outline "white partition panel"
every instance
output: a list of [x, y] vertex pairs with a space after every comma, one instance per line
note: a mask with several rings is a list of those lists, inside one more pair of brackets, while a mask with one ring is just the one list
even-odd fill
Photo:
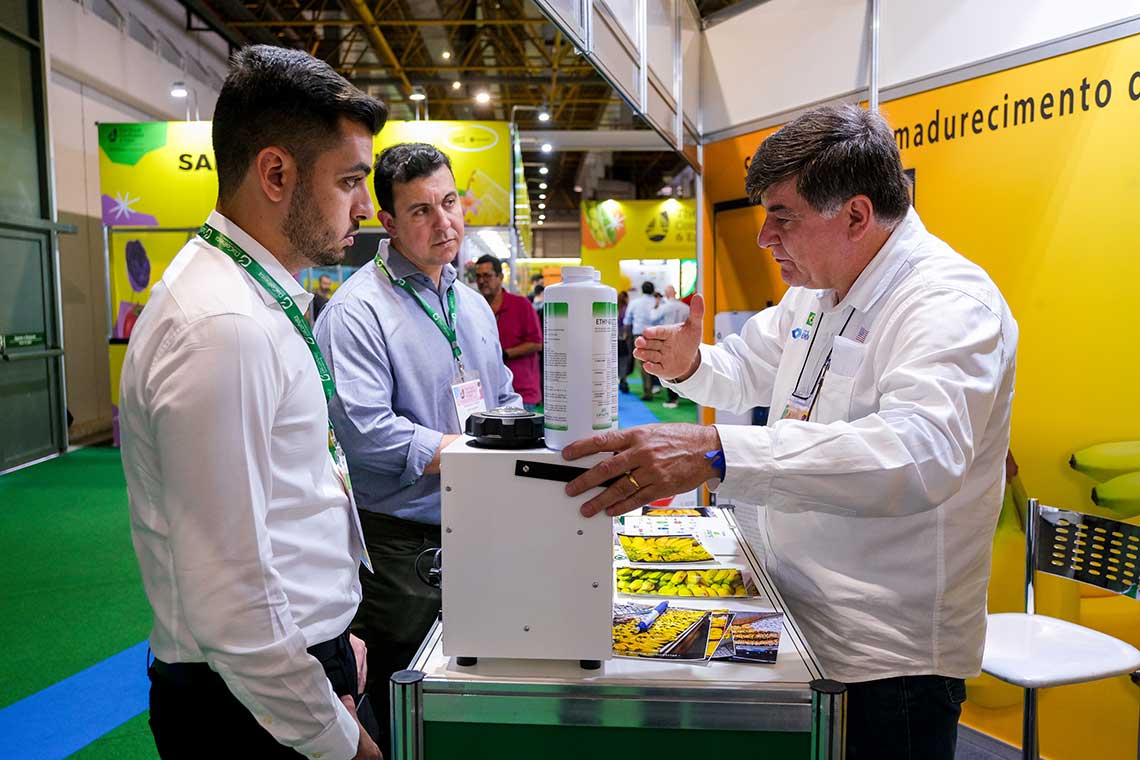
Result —
[[[805, 106], [838, 98], [863, 96], [867, 86], [868, 0], [770, 0], [718, 22], [703, 32], [700, 78], [701, 135], [707, 142], [783, 120]], [[1080, 33], [1122, 23], [1140, 16], [1138, 0], [1100, 0], [1076, 4], [1070, 0], [954, 0], [880, 0], [880, 90], [990, 62], [995, 70], [1019, 63], [1001, 60], [1018, 52], [1027, 52]], [[985, 72], [970, 71], [972, 77]]]
[[536, 5], [568, 37], [579, 50], [585, 53], [590, 49], [589, 38], [590, 0], [535, 0]]
[[[641, 27], [644, 17], [643, 0], [596, 0], [592, 5], [590, 50], [588, 56], [592, 64], [631, 105], [638, 113], [643, 112], [645, 97], [644, 93], [645, 83]], [[627, 15], [623, 20], [618, 17], [619, 12]], [[637, 33], [631, 37], [629, 32], [631, 27]]]

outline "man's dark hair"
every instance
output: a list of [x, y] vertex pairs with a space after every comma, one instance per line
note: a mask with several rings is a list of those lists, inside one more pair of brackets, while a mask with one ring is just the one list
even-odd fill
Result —
[[374, 186], [379, 208], [395, 215], [393, 189], [395, 184], [404, 184], [419, 178], [432, 175], [440, 168], [446, 166], [451, 172], [451, 163], [448, 157], [434, 146], [426, 143], [401, 143], [389, 147], [382, 152], [376, 162], [374, 173]]
[[340, 117], [359, 123], [375, 136], [387, 120], [387, 108], [382, 102], [363, 93], [334, 71], [328, 64], [301, 51], [265, 45], [256, 45], [240, 49], [231, 58], [231, 69], [220, 92], [213, 116], [212, 139], [216, 162], [220, 199], [228, 199], [237, 190], [258, 153], [267, 147], [280, 146], [293, 156], [302, 172], [338, 138]]
[[490, 254], [485, 254], [476, 259], [476, 267], [477, 267], [483, 264], [491, 264], [495, 275], [501, 277], [503, 276], [502, 263], [498, 257]]
[[865, 195], [871, 200], [876, 218], [883, 225], [893, 225], [905, 217], [910, 203], [908, 182], [903, 170], [894, 134], [881, 116], [855, 105], [817, 107], [797, 118], [766, 139], [757, 149], [747, 170], [746, 191], [752, 201], [759, 204], [761, 194], [773, 185], [791, 177], [796, 177], [796, 190], [812, 208], [823, 214], [833, 214], [848, 200], [857, 195]]
[[655, 285], [650, 281], [646, 281], [642, 283], [641, 289], [642, 293], [646, 295], [653, 295], [655, 291]]

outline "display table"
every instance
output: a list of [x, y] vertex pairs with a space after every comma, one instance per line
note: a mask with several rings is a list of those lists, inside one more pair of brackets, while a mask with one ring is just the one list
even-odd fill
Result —
[[[760, 592], [759, 598], [686, 598], [669, 602], [687, 608], [785, 612], [785, 623], [775, 664], [750, 664], [721, 661], [694, 664], [661, 660], [614, 658], [603, 663], [600, 670], [588, 671], [569, 661], [480, 658], [474, 666], [460, 666], [442, 653], [442, 623], [436, 622], [408, 670], [393, 675], [393, 748], [395, 760], [460, 758], [576, 758], [651, 757], [671, 754], [782, 758], [842, 758], [844, 701], [843, 686], [823, 679], [819, 666], [749, 544], [744, 541], [733, 510], [714, 510], [714, 516], [698, 520], [725, 538], [707, 544], [719, 563], [750, 569]], [[648, 603], [659, 598], [621, 595], [615, 599]]]

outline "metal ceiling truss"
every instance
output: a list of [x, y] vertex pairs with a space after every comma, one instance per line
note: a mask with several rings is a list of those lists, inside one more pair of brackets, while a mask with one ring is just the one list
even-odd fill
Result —
[[[301, 49], [326, 61], [356, 85], [387, 102], [393, 118], [410, 118], [429, 113], [432, 119], [508, 120], [514, 106], [546, 107], [552, 122], [538, 122], [538, 109], [518, 110], [517, 120], [522, 130], [546, 128], [587, 130], [638, 127], [628, 109], [568, 39], [528, 0], [179, 0], [232, 44], [266, 43]], [[546, 164], [550, 174], [540, 178], [528, 171], [534, 193], [540, 179], [549, 183], [547, 207], [576, 207], [578, 197], [572, 188], [583, 154], [570, 151], [545, 156], [533, 145], [524, 144], [524, 164]], [[661, 166], [674, 164], [664, 156], [651, 160], [644, 152], [627, 162], [615, 161], [614, 170], [632, 175], [622, 178], [645, 186], [651, 196], [660, 182]], [[422, 88], [428, 99], [422, 112], [409, 98], [414, 88]], [[482, 91], [491, 96], [488, 104], [478, 104], [475, 96]]]

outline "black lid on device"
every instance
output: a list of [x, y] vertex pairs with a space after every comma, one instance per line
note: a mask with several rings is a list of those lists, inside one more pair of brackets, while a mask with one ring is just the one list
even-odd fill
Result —
[[516, 407], [500, 407], [489, 411], [472, 413], [466, 422], [465, 430], [466, 434], [475, 437], [473, 445], [484, 448], [514, 449], [519, 448], [535, 448], [543, 445], [544, 423], [544, 416]]

